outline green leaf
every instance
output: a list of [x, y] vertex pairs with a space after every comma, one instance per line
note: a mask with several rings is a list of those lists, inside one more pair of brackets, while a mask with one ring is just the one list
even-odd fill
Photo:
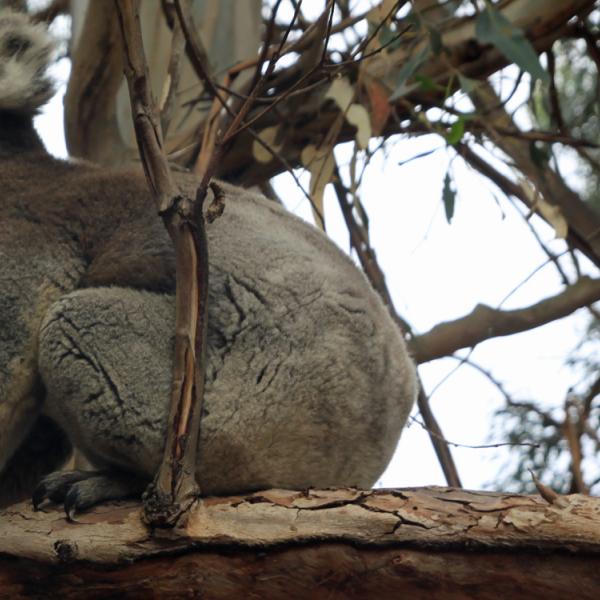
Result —
[[548, 95], [545, 89], [536, 81], [532, 82], [529, 100], [529, 104], [532, 111], [540, 129], [549, 129], [556, 125], [553, 121], [552, 112], [550, 107]]
[[451, 174], [450, 167], [445, 174], [442, 196], [447, 222], [450, 224], [454, 214], [456, 196], [456, 192]]
[[519, 66], [523, 70], [528, 72], [535, 79], [539, 79], [546, 84], [549, 79], [548, 73], [542, 68], [535, 50], [524, 34], [522, 30], [516, 27], [501, 13], [488, 3], [485, 10], [480, 13], [475, 24], [475, 32], [479, 41], [484, 44], [492, 44], [510, 60]]
[[462, 138], [464, 134], [465, 130], [465, 117], [460, 116], [452, 125], [449, 131], [445, 136], [446, 142], [450, 145], [454, 145], [458, 143]]
[[438, 85], [429, 77], [417, 74], [414, 78], [419, 85], [422, 90], [427, 92], [432, 91], [441, 87]]
[[403, 41], [397, 31], [385, 23], [381, 28], [377, 37], [380, 44], [385, 47], [388, 52], [398, 48], [403, 42]]
[[409, 92], [412, 88], [412, 86], [405, 85], [408, 80], [426, 60], [430, 53], [430, 48], [428, 45], [423, 47], [420, 51], [412, 55], [411, 57], [401, 68], [397, 78], [396, 87], [390, 97], [390, 101], [393, 101]]
[[421, 30], [422, 22], [421, 17], [416, 12], [410, 12], [403, 20], [402, 18], [402, 23], [409, 27], [413, 29], [414, 32]]
[[429, 34], [430, 40], [430, 46], [434, 54], [434, 55], [438, 56], [445, 48], [443, 44], [441, 35], [438, 30], [428, 26], [427, 29]]

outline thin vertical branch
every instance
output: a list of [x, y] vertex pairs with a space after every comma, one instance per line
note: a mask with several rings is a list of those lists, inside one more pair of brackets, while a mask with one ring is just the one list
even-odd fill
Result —
[[[364, 231], [355, 220], [351, 207], [347, 200], [347, 191], [342, 182], [338, 167], [336, 165], [334, 173], [333, 185], [350, 237], [351, 243], [357, 254], [362, 267], [373, 288], [377, 291], [403, 335], [411, 334], [410, 326], [396, 311], [385, 281], [385, 277], [377, 261], [373, 250], [370, 246]], [[424, 391], [421, 379], [418, 377], [419, 390], [417, 399], [417, 403], [432, 444], [448, 485], [455, 487], [462, 487], [460, 478], [448, 444], [445, 439], [440, 426], [429, 404], [429, 400]]]
[[425, 393], [420, 376], [419, 378], [419, 389], [417, 399], [417, 405], [426, 427], [433, 447], [447, 482], [449, 486], [461, 488], [462, 484], [452, 455], [448, 444], [444, 436], [440, 426], [430, 406], [429, 399]]
[[181, 69], [181, 60], [185, 46], [185, 40], [179, 19], [175, 19], [173, 25], [172, 33], [171, 52], [168, 68], [166, 81], [160, 108], [161, 125], [163, 134], [166, 138], [175, 106], [175, 101], [179, 84]]
[[568, 396], [565, 402], [565, 417], [562, 429], [563, 435], [567, 442], [571, 456], [571, 462], [570, 466], [571, 476], [571, 483], [569, 493], [587, 493], [588, 491], [583, 478], [582, 467], [582, 462], [583, 456], [581, 442], [581, 434], [579, 430], [579, 422], [582, 416], [578, 409], [577, 404]]
[[165, 154], [161, 129], [151, 91], [139, 20], [138, 3], [134, 0], [115, 0], [119, 24], [122, 36], [124, 67], [129, 89], [134, 126], [143, 167], [160, 214], [174, 244], [176, 257], [176, 331], [171, 404], [164, 455], [156, 478], [144, 495], [144, 516], [150, 525], [162, 527], [173, 527], [182, 519], [200, 494], [195, 478], [197, 449], [203, 397], [207, 322], [208, 261], [205, 227], [202, 214], [203, 194], [197, 194], [195, 201], [181, 194], [172, 177]]

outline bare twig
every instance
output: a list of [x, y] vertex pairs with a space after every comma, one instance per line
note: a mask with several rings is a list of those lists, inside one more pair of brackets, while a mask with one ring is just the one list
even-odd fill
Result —
[[564, 496], [558, 494], [553, 490], [547, 486], [542, 483], [534, 473], [531, 469], [530, 472], [531, 476], [538, 491], [544, 500], [550, 504], [558, 506], [560, 508], [564, 508], [568, 507], [568, 502]]
[[582, 413], [583, 419], [587, 421], [590, 415], [594, 399], [600, 395], [600, 376], [598, 376], [594, 382], [593, 382], [583, 400], [583, 408]]
[[164, 151], [161, 129], [151, 91], [136, 2], [129, 0], [115, 0], [119, 24], [122, 34], [124, 67], [128, 82], [134, 125], [144, 171], [165, 225], [174, 243], [176, 256], [176, 330], [171, 405], [165, 450], [159, 471], [144, 497], [145, 519], [153, 526], [171, 527], [181, 520], [198, 497], [199, 491], [195, 476], [197, 446], [204, 388], [204, 378], [207, 316], [208, 258], [202, 210], [203, 197], [200, 193], [194, 201], [182, 195], [172, 178]]
[[[190, 0], [175, 0], [175, 6], [178, 18], [187, 43], [188, 56], [198, 76], [202, 82], [206, 90], [211, 96], [219, 98], [220, 96], [219, 92], [215, 86], [209, 70], [209, 62], [207, 53], [197, 32], [192, 15]], [[221, 102], [225, 107], [225, 101]]]
[[362, 267], [372, 286], [381, 297], [391, 316], [403, 333], [412, 335], [410, 326], [395, 310], [391, 296], [385, 280], [385, 276], [379, 265], [373, 248], [369, 245], [367, 237], [364, 231], [358, 224], [352, 212], [352, 208], [347, 200], [347, 191], [343, 184], [339, 170], [336, 165], [334, 173], [333, 186], [350, 238], [351, 245], [356, 252]]
[[[455, 145], [456, 151], [474, 168], [497, 185], [506, 195], [512, 195], [521, 201], [527, 207], [533, 209], [532, 203], [520, 186], [501, 173], [466, 144], [459, 143]], [[566, 238], [568, 243], [578, 249], [597, 265], [600, 266], [600, 256], [596, 254], [594, 249], [593, 244], [597, 243], [596, 239], [600, 232], [594, 234], [590, 237], [583, 236], [576, 229], [571, 227], [569, 222], [569, 227]]]
[[[409, 418], [411, 422], [416, 424], [435, 438], [441, 439], [446, 444], [453, 447], [476, 450], [493, 449], [504, 447], [523, 447], [538, 448], [540, 445], [532, 442], [496, 442], [485, 444], [467, 444], [459, 442], [450, 441], [442, 435], [438, 435], [435, 431], [431, 430], [422, 422], [417, 418], [410, 416]], [[460, 486], [452, 486], [456, 488]]]
[[[289, 89], [275, 97], [272, 103], [265, 108], [246, 122], [244, 120], [254, 103], [254, 99], [258, 97], [262, 89], [262, 85], [272, 74], [283, 47], [282, 45], [279, 50], [277, 49], [272, 53], [267, 67], [264, 74], [261, 79], [251, 91], [247, 99], [224, 135], [223, 138], [224, 143], [239, 135], [243, 130], [249, 127], [274, 108], [279, 103], [300, 87], [316, 70], [321, 63], [319, 62], [315, 65], [307, 65], [307, 70], [299, 76]], [[323, 20], [328, 15], [328, 11], [333, 2], [329, 0], [323, 13], [316, 23], [318, 25], [328, 22]]]
[[169, 62], [166, 81], [160, 108], [161, 124], [163, 135], [166, 137], [175, 107], [175, 101], [180, 78], [181, 66], [181, 59], [185, 44], [185, 40], [179, 19], [175, 19], [173, 25], [172, 31], [171, 54]]

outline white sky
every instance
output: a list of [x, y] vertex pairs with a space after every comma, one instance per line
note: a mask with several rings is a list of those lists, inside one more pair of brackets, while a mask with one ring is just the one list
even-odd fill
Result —
[[[492, 185], [455, 160], [453, 166], [458, 195], [453, 223], [447, 225], [441, 199], [442, 183], [452, 151], [443, 150], [400, 167], [398, 163], [425, 150], [443, 145], [439, 137], [429, 136], [395, 143], [385, 161], [381, 154], [374, 159], [364, 179], [360, 195], [369, 215], [371, 238], [397, 308], [419, 333], [440, 322], [465, 315], [480, 301], [495, 306], [546, 259], [519, 213]], [[559, 407], [578, 376], [564, 365], [566, 355], [579, 342], [587, 322], [582, 310], [577, 315], [524, 334], [483, 342], [470, 357], [487, 368], [518, 399], [532, 399]], [[463, 444], [482, 444], [504, 440], [490, 437], [492, 412], [503, 403], [499, 392], [480, 374], [465, 364], [436, 391], [430, 402], [448, 440]], [[426, 432], [414, 423], [405, 430], [395, 457], [379, 483], [387, 488], [445, 483]], [[464, 486], [477, 489], [494, 481], [504, 450], [453, 448], [453, 452]], [[560, 290], [561, 285], [552, 264], [541, 269], [503, 307], [508, 308], [524, 307]], [[35, 123], [49, 150], [58, 156], [66, 156], [62, 124], [62, 87]], [[276, 189], [290, 209], [311, 221], [309, 206], [289, 175], [281, 175], [275, 182]], [[326, 223], [331, 237], [347, 252], [348, 238], [333, 192], [327, 189], [325, 201]], [[458, 363], [454, 359], [445, 359], [421, 366], [420, 372], [428, 392]], [[553, 230], [538, 222], [538, 232], [551, 248], [561, 251], [564, 243], [553, 239]], [[68, 78], [68, 60], [59, 62], [54, 74], [60, 82]], [[343, 163], [349, 156], [348, 145], [337, 154]], [[300, 176], [307, 188], [307, 177]]]

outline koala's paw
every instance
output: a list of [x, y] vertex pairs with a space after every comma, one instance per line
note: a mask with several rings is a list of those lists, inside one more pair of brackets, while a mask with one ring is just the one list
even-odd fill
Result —
[[68, 521], [73, 521], [76, 513], [108, 500], [117, 500], [140, 496], [147, 485], [147, 481], [129, 474], [106, 471], [57, 471], [43, 478], [34, 491], [32, 499], [34, 510], [38, 510], [42, 503], [46, 500], [58, 504], [63, 503]]

